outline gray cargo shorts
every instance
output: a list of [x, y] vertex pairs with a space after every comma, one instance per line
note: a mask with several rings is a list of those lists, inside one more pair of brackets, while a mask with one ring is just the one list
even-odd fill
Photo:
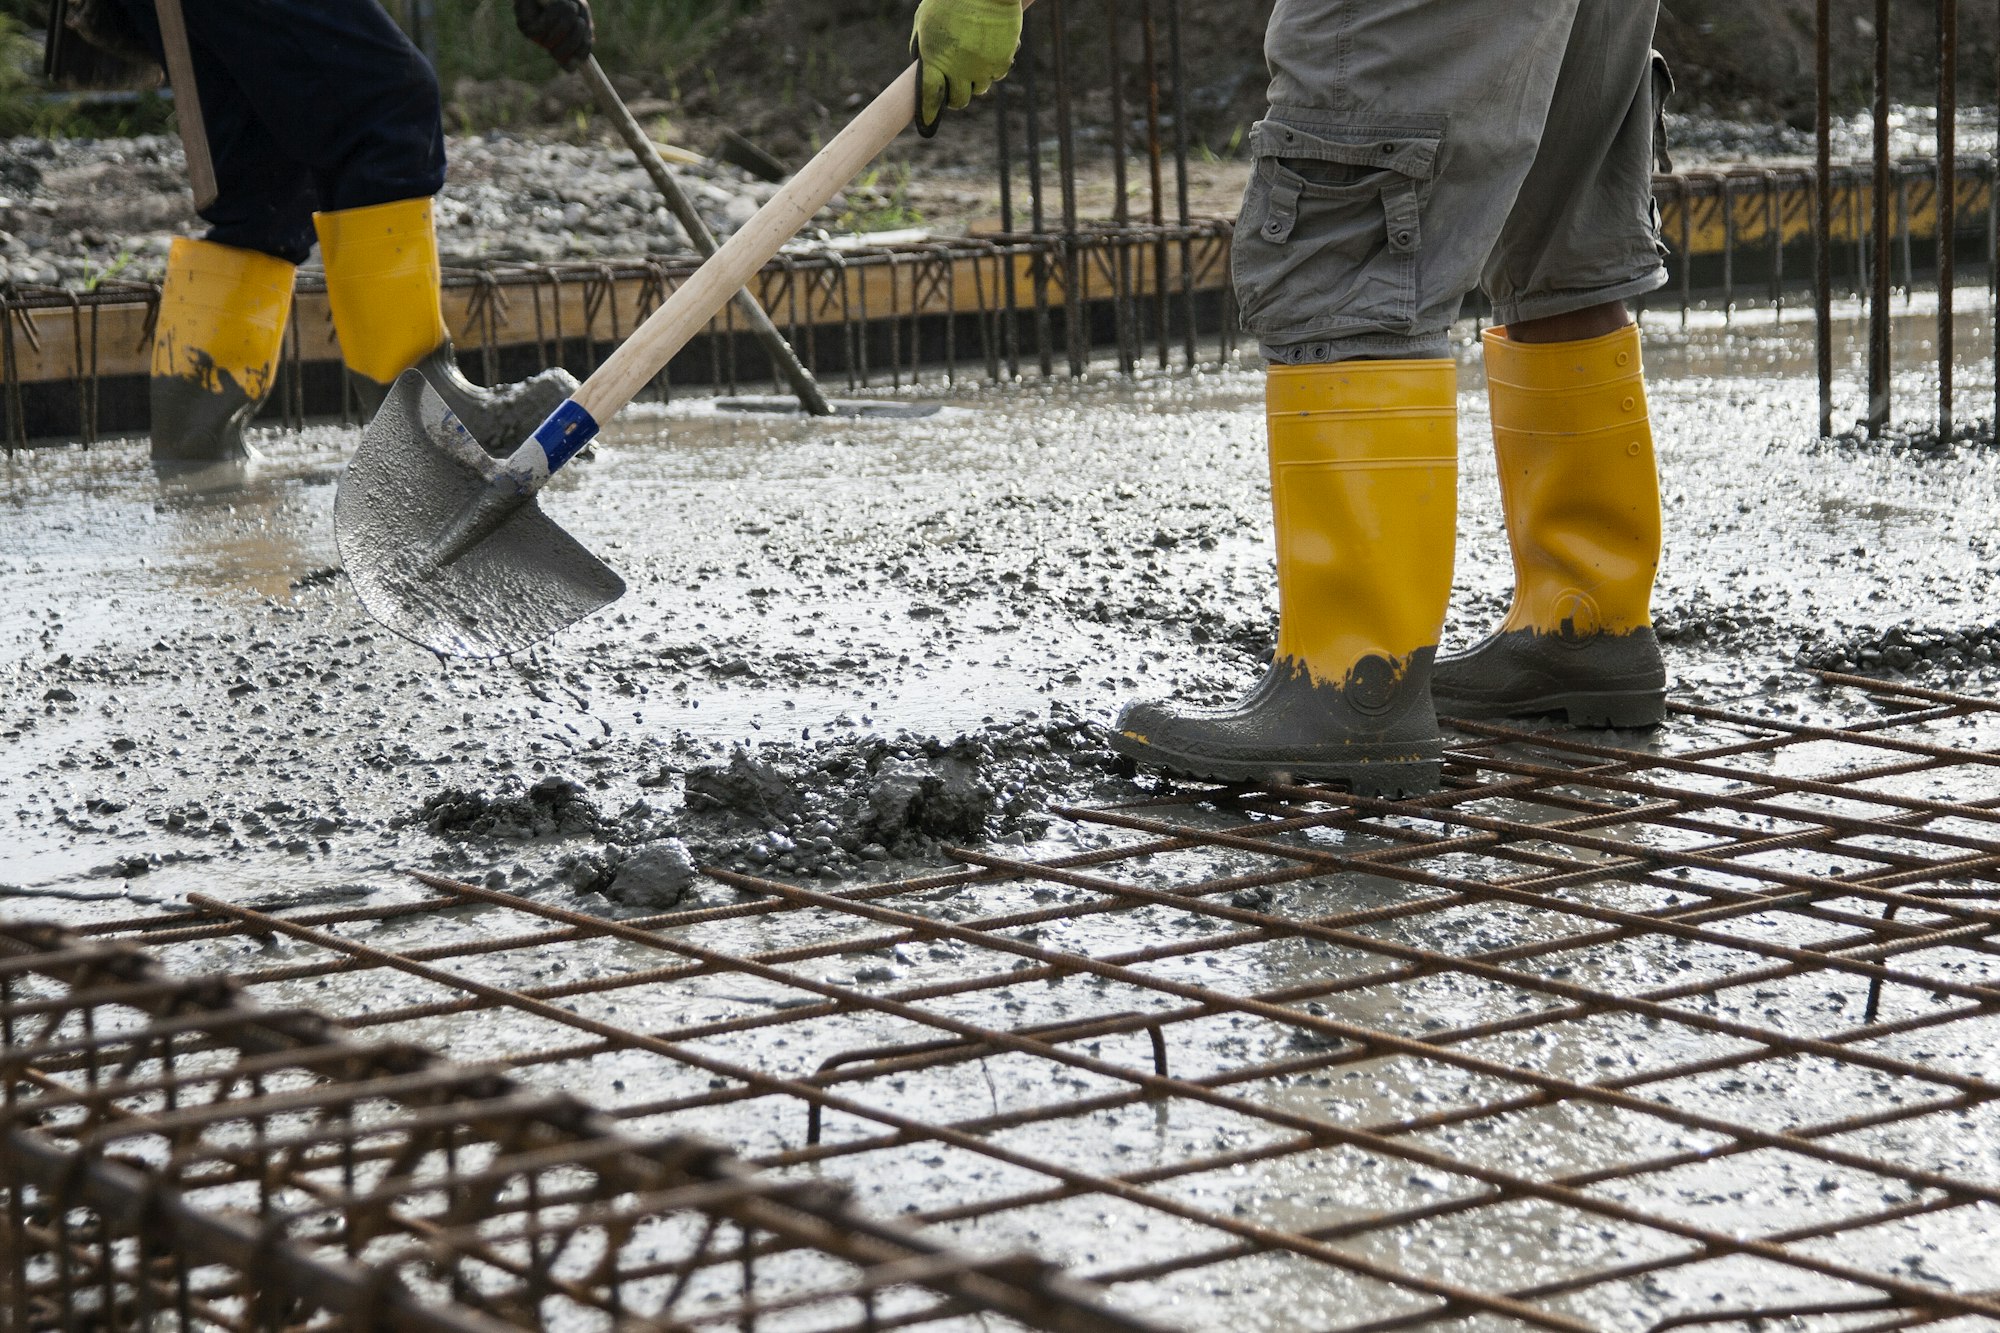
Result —
[[1234, 280], [1243, 321], [1275, 362], [1443, 356], [1465, 293], [1483, 286], [1501, 323], [1551, 316], [1654, 291], [1667, 282], [1650, 177], [1663, 152], [1657, 125], [1672, 80], [1651, 46], [1659, 0], [1278, 0], [1265, 43], [1272, 74], [1269, 115], [1251, 133], [1254, 167], [1233, 242]]

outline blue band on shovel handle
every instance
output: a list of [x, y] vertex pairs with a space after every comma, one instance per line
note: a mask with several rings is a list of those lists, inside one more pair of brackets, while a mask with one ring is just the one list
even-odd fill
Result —
[[568, 463], [596, 437], [600, 429], [599, 424], [587, 410], [573, 400], [568, 400], [556, 408], [532, 436], [541, 447], [548, 461], [548, 469], [552, 473]]

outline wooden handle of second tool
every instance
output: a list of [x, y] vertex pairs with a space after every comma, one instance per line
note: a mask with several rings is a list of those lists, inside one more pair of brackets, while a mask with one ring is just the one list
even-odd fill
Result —
[[[720, 248], [698, 210], [668, 169], [661, 155], [616, 91], [594, 55], [585, 55], [575, 66], [596, 97], [601, 111], [614, 125], [665, 199], [670, 211], [704, 259], [713, 256]], [[816, 416], [830, 416], [833, 409], [815, 379], [798, 358], [751, 291], [745, 287], [733, 297], [752, 334], [773, 364], [791, 385], [806, 413]]]
[[200, 212], [215, 202], [218, 191], [180, 0], [154, 0], [169, 81], [174, 91], [175, 112], [196, 208]]
[[800, 229], [913, 121], [917, 104], [919, 66], [914, 64], [808, 163], [736, 234], [632, 334], [579, 389], [572, 399], [602, 425], [624, 407], [734, 296]]

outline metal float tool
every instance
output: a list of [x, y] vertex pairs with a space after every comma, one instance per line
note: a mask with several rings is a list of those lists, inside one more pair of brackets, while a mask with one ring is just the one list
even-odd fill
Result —
[[[609, 119], [664, 198], [668, 208], [699, 253], [706, 258], [715, 256], [719, 247], [709, 227], [663, 161], [658, 150], [619, 95], [594, 55], [585, 55], [575, 66], [595, 97], [601, 111]], [[836, 411], [811, 373], [801, 362], [754, 295], [746, 288], [735, 294], [734, 301], [754, 337], [797, 396], [801, 408], [810, 415], [829, 416]]]
[[348, 576], [366, 610], [389, 629], [440, 654], [488, 658], [519, 651], [611, 603], [626, 590], [621, 579], [539, 509], [535, 496], [817, 212], [912, 121], [918, 98], [919, 66], [911, 65], [653, 314], [507, 460], [490, 460], [417, 371], [404, 372], [367, 428], [339, 486], [335, 509], [336, 536]]

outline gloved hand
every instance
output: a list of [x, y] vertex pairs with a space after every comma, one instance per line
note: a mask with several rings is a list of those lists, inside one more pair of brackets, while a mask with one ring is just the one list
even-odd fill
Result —
[[961, 109], [1009, 72], [1022, 35], [1022, 0], [922, 0], [916, 15], [911, 47], [923, 64], [918, 129], [926, 138], [935, 134], [944, 108]]
[[523, 35], [549, 52], [565, 69], [591, 52], [594, 26], [588, 0], [513, 0], [518, 29]]

